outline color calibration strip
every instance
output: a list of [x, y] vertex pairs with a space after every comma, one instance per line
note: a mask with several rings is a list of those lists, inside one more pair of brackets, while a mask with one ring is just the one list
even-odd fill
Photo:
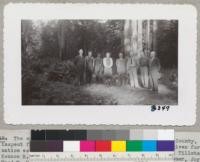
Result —
[[33, 152], [155, 152], [174, 151], [175, 144], [174, 139], [174, 131], [172, 130], [114, 130], [116, 131], [110, 130], [105, 131], [103, 130], [92, 130], [88, 131], [84, 130], [72, 130], [68, 131], [64, 130], [45, 130], [41, 131], [32, 131], [31, 136], [30, 151]]

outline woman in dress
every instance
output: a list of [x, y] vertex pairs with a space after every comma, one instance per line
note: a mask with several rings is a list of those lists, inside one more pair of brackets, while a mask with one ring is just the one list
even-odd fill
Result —
[[104, 74], [104, 76], [112, 76], [112, 72], [113, 60], [110, 56], [110, 54], [108, 51], [106, 54], [106, 57], [103, 58]]
[[111, 85], [112, 81], [112, 72], [113, 60], [110, 56], [110, 54], [108, 51], [106, 54], [106, 57], [103, 58], [104, 74], [104, 83], [107, 85]]

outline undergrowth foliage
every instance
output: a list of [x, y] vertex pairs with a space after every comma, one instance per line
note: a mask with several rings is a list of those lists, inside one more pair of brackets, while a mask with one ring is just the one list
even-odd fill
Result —
[[[22, 105], [28, 105], [32, 104], [38, 105], [65, 104], [69, 105], [84, 104], [119, 104], [121, 103], [114, 98], [109, 96], [112, 90], [118, 92], [118, 88], [126, 94], [126, 86], [129, 85], [129, 78], [128, 74], [123, 76], [126, 84], [124, 89], [119, 88], [120, 84], [119, 76], [116, 73], [116, 67], [113, 68], [113, 77], [101, 79], [104, 84], [100, 85], [92, 84], [90, 88], [86, 85], [84, 85], [85, 87], [78, 86], [77, 72], [77, 68], [74, 63], [74, 59], [78, 54], [78, 50], [82, 48], [85, 56], [90, 49], [93, 53], [94, 58], [99, 52], [102, 58], [105, 56], [105, 52], [110, 52], [114, 62], [114, 65], [119, 53], [120, 52], [124, 53], [124, 20], [110, 20], [103, 22], [96, 20], [92, 21], [86, 20], [62, 20], [58, 21], [54, 20], [46, 22], [26, 20], [22, 20], [22, 58]], [[161, 73], [162, 75], [159, 82], [170, 89], [177, 90], [178, 88], [177, 51], [177, 21], [171, 21], [165, 22], [158, 21], [158, 30], [157, 34], [158, 46], [157, 50], [158, 56], [161, 61]], [[95, 95], [95, 93], [104, 92], [103, 88], [105, 88], [105, 92], [109, 95]], [[145, 92], [144, 96], [149, 94]], [[137, 75], [140, 75], [139, 70]], [[95, 89], [96, 86], [100, 89]]]

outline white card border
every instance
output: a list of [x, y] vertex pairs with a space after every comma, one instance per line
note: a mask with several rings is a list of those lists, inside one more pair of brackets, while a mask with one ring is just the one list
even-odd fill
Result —
[[[6, 123], [11, 124], [84, 124], [88, 125], [97, 124], [137, 125], [193, 125], [196, 120], [196, 49], [197, 45], [196, 41], [197, 37], [197, 11], [195, 7], [191, 5], [185, 5], [129, 4], [26, 4], [20, 3], [22, 4], [9, 4], [5, 6], [4, 11], [4, 119]], [[21, 19], [56, 19], [61, 19], [145, 19], [179, 19], [179, 60], [178, 71], [179, 75], [178, 82], [179, 89], [178, 96], [178, 106], [171, 106], [170, 111], [162, 112], [151, 112], [150, 106], [21, 106], [21, 34], [20, 29]]]

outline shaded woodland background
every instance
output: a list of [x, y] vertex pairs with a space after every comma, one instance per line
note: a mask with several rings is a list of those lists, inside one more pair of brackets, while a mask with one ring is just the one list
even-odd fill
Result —
[[[74, 57], [78, 54], [78, 51], [81, 47], [84, 51], [85, 56], [89, 50], [92, 50], [94, 56], [96, 56], [99, 52], [103, 58], [106, 51], [111, 52], [111, 55], [115, 60], [118, 56], [119, 52], [123, 52], [127, 57], [129, 53], [125, 49], [124, 41], [126, 36], [124, 28], [125, 20], [49, 20], [51, 21], [43, 20], [21, 20], [21, 27], [22, 71], [22, 104], [25, 105], [65, 105], [106, 104], [122, 104], [112, 97], [100, 95], [94, 98], [94, 94], [86, 90], [76, 86], [76, 68], [73, 62]], [[156, 51], [161, 62], [163, 74], [162, 83], [171, 89], [177, 89], [173, 97], [170, 93], [168, 97], [172, 96], [175, 102], [170, 99], [166, 101], [173, 104], [177, 102], [177, 91], [178, 85], [174, 83], [174, 79], [171, 75], [172, 73], [177, 75], [178, 59], [178, 21], [174, 20], [167, 21], [165, 20], [156, 20], [157, 26], [156, 31], [149, 30], [151, 36], [156, 42]], [[155, 50], [153, 44], [148, 47], [147, 46], [145, 41], [143, 41], [143, 49]], [[150, 103], [137, 102], [137, 99], [134, 104], [148, 104]], [[143, 26], [145, 26], [146, 21], [143, 21]], [[154, 25], [153, 24], [150, 20], [150, 25]], [[76, 98], [76, 102], [75, 100], [71, 98]], [[144, 92], [147, 94], [150, 92]], [[145, 96], [143, 93], [141, 96]], [[152, 102], [156, 102], [153, 99]]]

